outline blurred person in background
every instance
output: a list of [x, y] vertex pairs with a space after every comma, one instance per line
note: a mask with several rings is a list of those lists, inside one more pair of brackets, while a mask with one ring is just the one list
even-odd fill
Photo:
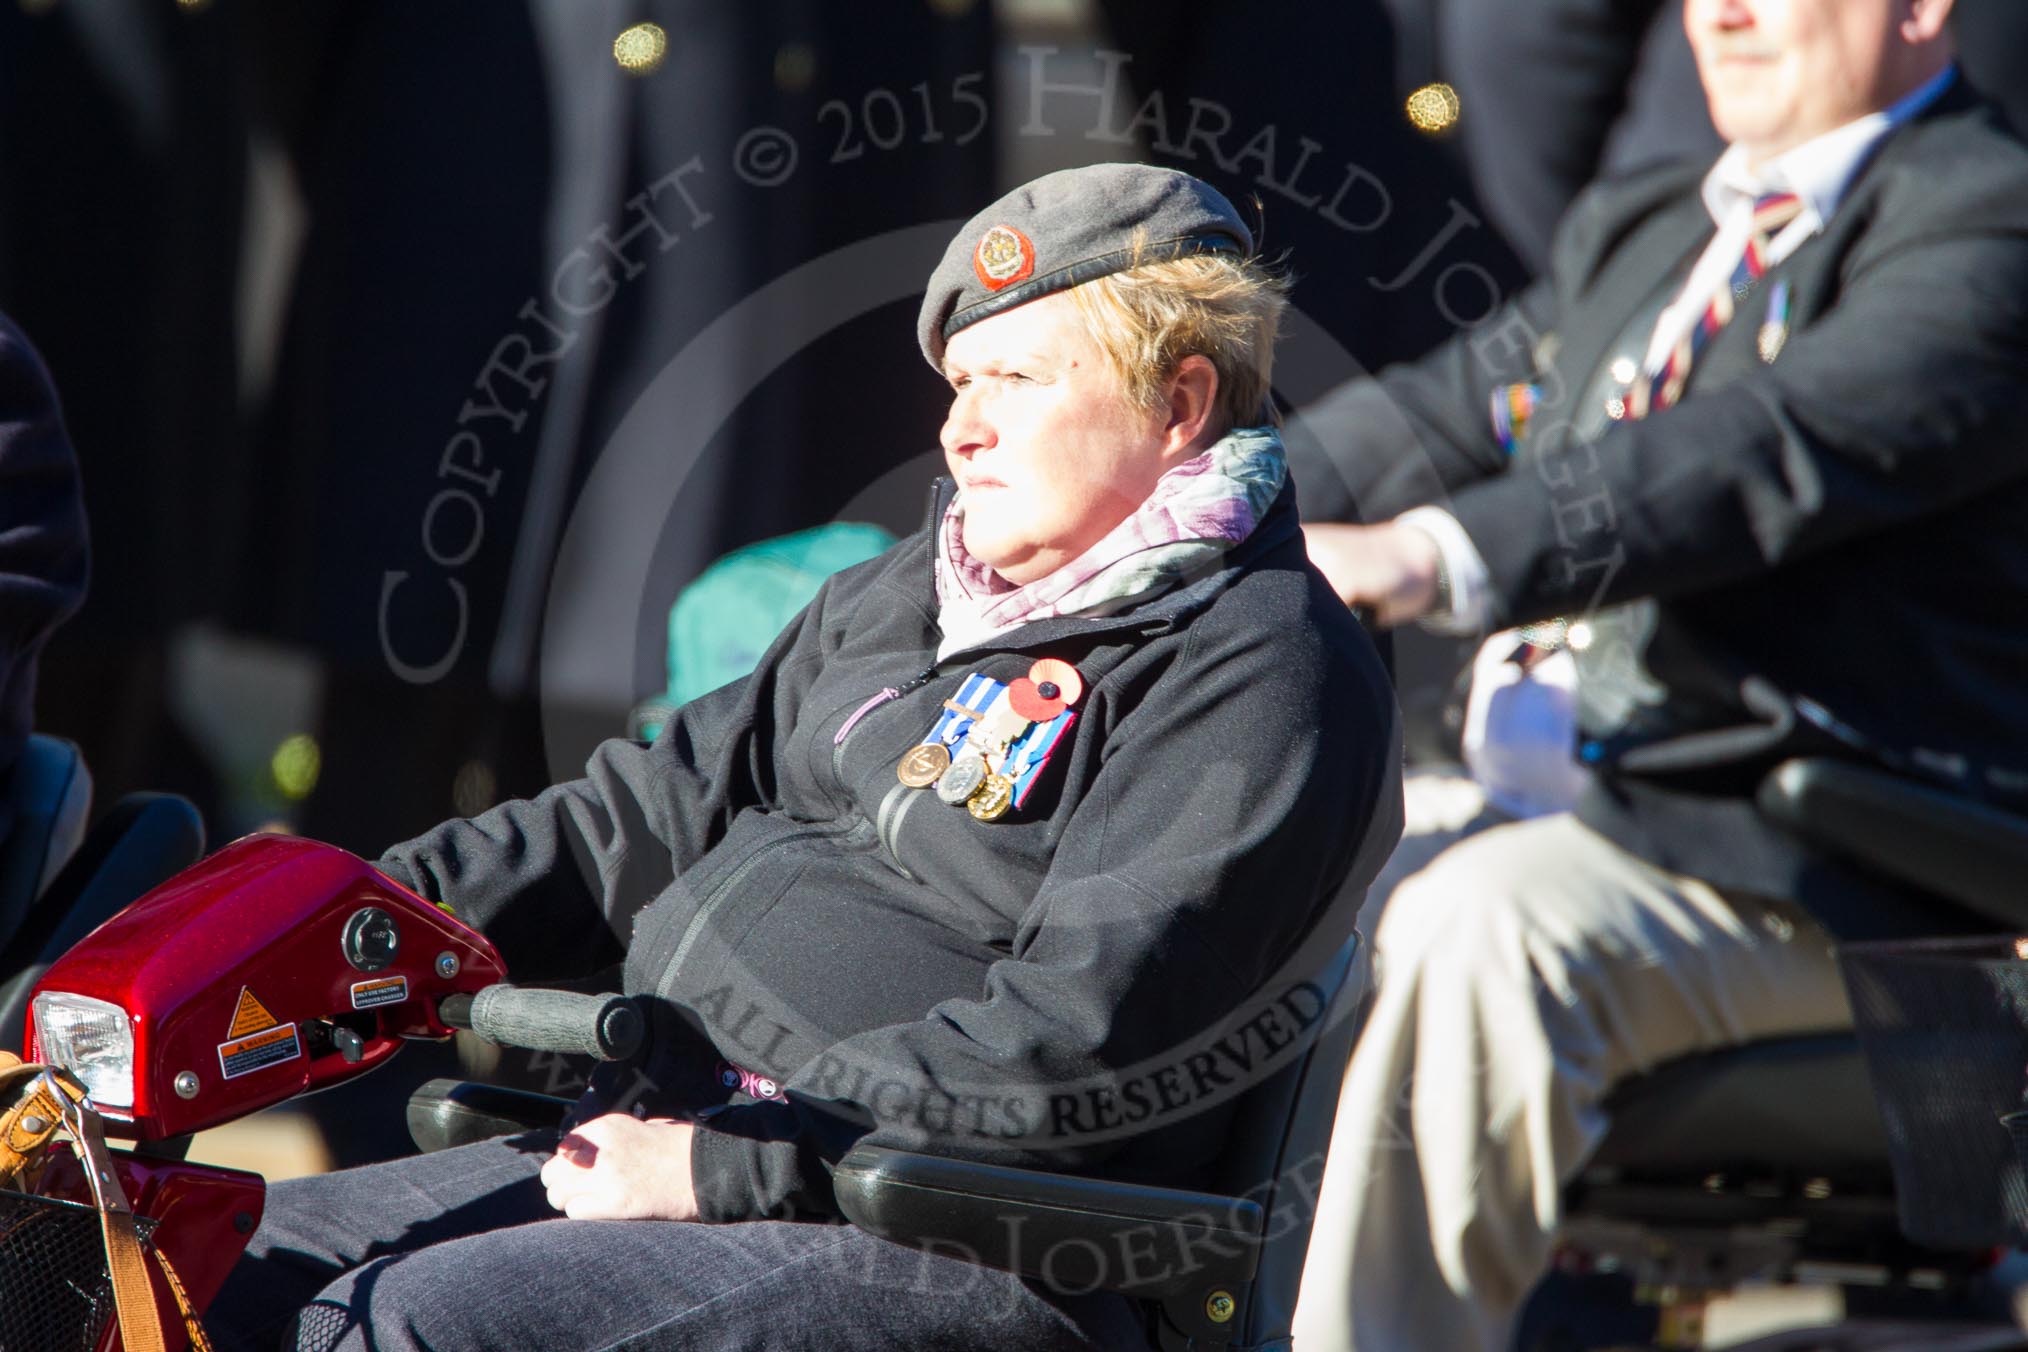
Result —
[[[0, 787], [33, 728], [38, 658], [52, 631], [77, 609], [84, 597], [88, 571], [87, 532], [77, 465], [49, 376], [31, 345], [12, 321], [0, 314]], [[5, 840], [12, 825], [4, 798], [0, 798], [0, 842]], [[0, 908], [15, 899], [0, 897]]]
[[[1547, 271], [1554, 229], [1573, 200], [1588, 183], [1673, 160], [1715, 156], [1721, 148], [1682, 23], [1682, 0], [1394, 0], [1399, 7], [1434, 10], [1439, 64], [1469, 110], [1457, 129], [1474, 185], [1492, 220], [1534, 275]], [[2002, 107], [2018, 132], [2028, 123], [2028, 7], [2017, 0], [1959, 0], [1952, 17], [1963, 67], [1970, 82]]]
[[1689, 0], [1684, 21], [1725, 151], [1714, 164], [1671, 166], [1593, 187], [1560, 226], [1550, 273], [1486, 327], [1305, 411], [1328, 455], [1294, 461], [1312, 555], [1348, 602], [1470, 633], [1529, 624], [1502, 660], [1522, 669], [1561, 649], [1577, 668], [1578, 758], [1591, 775], [1574, 808], [1504, 825], [1410, 820], [1444, 849], [1388, 896], [1375, 933], [1380, 989], [1347, 1075], [1297, 1326], [1299, 1339], [1360, 1348], [1504, 1347], [1517, 1309], [1543, 1269], [1559, 1219], [1560, 1189], [1605, 1131], [1604, 1097], [1616, 1081], [1692, 1051], [1851, 1023], [1831, 942], [1961, 926], [1891, 884], [1821, 858], [1758, 816], [1752, 798], [1762, 774], [1791, 755], [1830, 754], [1863, 760], [2018, 810], [2028, 796], [2027, 640], [2006, 598], [2028, 595], [2028, 306], [2028, 152], [1955, 67], [1947, 0]]
[[91, 596], [45, 656], [41, 724], [79, 743], [105, 800], [138, 788], [182, 790], [213, 807], [210, 775], [168, 712], [167, 653], [178, 628], [221, 613], [234, 589], [230, 573], [246, 470], [239, 390], [238, 280], [243, 239], [250, 64], [239, 60], [240, 3], [176, 4], [145, 0], [0, 4], [0, 303], [34, 338], [64, 399], [65, 420], [82, 466], [94, 551]]

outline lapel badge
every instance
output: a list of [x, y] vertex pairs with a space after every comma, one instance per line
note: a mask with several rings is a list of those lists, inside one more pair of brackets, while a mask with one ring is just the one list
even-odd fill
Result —
[[1783, 279], [1776, 282], [1771, 290], [1767, 315], [1759, 331], [1757, 339], [1758, 353], [1764, 364], [1773, 364], [1785, 345], [1789, 332], [1790, 292], [1788, 280]]

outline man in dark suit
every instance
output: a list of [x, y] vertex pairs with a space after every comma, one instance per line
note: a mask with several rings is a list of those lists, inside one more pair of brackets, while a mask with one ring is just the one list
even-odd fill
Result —
[[[1681, 20], [1682, 0], [1395, 0], [1434, 10], [1444, 77], [1454, 83], [1465, 107], [1458, 138], [1487, 213], [1533, 273], [1546, 271], [1554, 228], [1579, 192], [1595, 178], [1631, 172], [1670, 160], [1712, 156], [1720, 149]], [[1957, 0], [1952, 17], [1967, 77], [2006, 110], [2017, 131], [2028, 122], [2028, 7], [2017, 0]]]
[[[77, 465], [47, 372], [23, 334], [0, 315], [0, 782], [2, 786], [32, 727], [36, 658], [49, 635], [82, 601], [87, 575], [86, 531]], [[13, 826], [0, 799], [0, 841]]]
[[1955, 72], [1943, 0], [1689, 0], [1685, 20], [1725, 152], [1715, 165], [1655, 172], [1587, 191], [1559, 229], [1551, 274], [1488, 324], [1416, 364], [1343, 389], [1304, 417], [1330, 454], [1294, 464], [1304, 512], [1308, 525], [1311, 554], [1344, 596], [1393, 623], [1432, 618], [1466, 631], [1541, 621], [1519, 659], [1567, 634], [1579, 675], [1580, 758], [1596, 772], [1576, 807], [1463, 837], [1395, 890], [1376, 929], [1379, 996], [1347, 1075], [1297, 1337], [1359, 1348], [1499, 1347], [1550, 1252], [1562, 1185], [1601, 1137], [1612, 1083], [1671, 1058], [1717, 1046], [1850, 1023], [1831, 939], [1946, 924], [1906, 896], [1809, 853], [1757, 816], [1751, 795], [1762, 773], [1786, 755], [1832, 748], [2010, 806], [2028, 797], [2028, 637], [2028, 287], [2028, 154]]

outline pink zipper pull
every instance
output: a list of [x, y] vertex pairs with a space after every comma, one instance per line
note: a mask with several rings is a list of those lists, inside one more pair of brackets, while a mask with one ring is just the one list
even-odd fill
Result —
[[899, 689], [894, 687], [885, 687], [858, 708], [843, 724], [834, 738], [834, 746], [841, 745], [856, 725], [875, 708], [899, 695]]

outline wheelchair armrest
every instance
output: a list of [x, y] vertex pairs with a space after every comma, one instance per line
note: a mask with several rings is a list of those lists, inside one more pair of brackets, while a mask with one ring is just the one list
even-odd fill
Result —
[[1257, 1272], [1263, 1241], [1263, 1208], [1251, 1200], [992, 1165], [862, 1145], [848, 1153], [833, 1173], [834, 1191], [842, 1212], [859, 1228], [889, 1240], [1045, 1280], [1054, 1288], [1071, 1291], [1106, 1290], [1151, 1300], [1194, 1295], [1214, 1288], [1241, 1293]]
[[570, 1103], [564, 1099], [536, 1092], [446, 1078], [430, 1079], [410, 1096], [405, 1115], [413, 1142], [425, 1153], [533, 1130], [558, 1127]]
[[1764, 815], [1808, 841], [1870, 869], [1966, 907], [2013, 930], [2028, 931], [2028, 819], [1883, 771], [1825, 757], [1786, 761], [1768, 774], [1758, 789], [1757, 802]]

